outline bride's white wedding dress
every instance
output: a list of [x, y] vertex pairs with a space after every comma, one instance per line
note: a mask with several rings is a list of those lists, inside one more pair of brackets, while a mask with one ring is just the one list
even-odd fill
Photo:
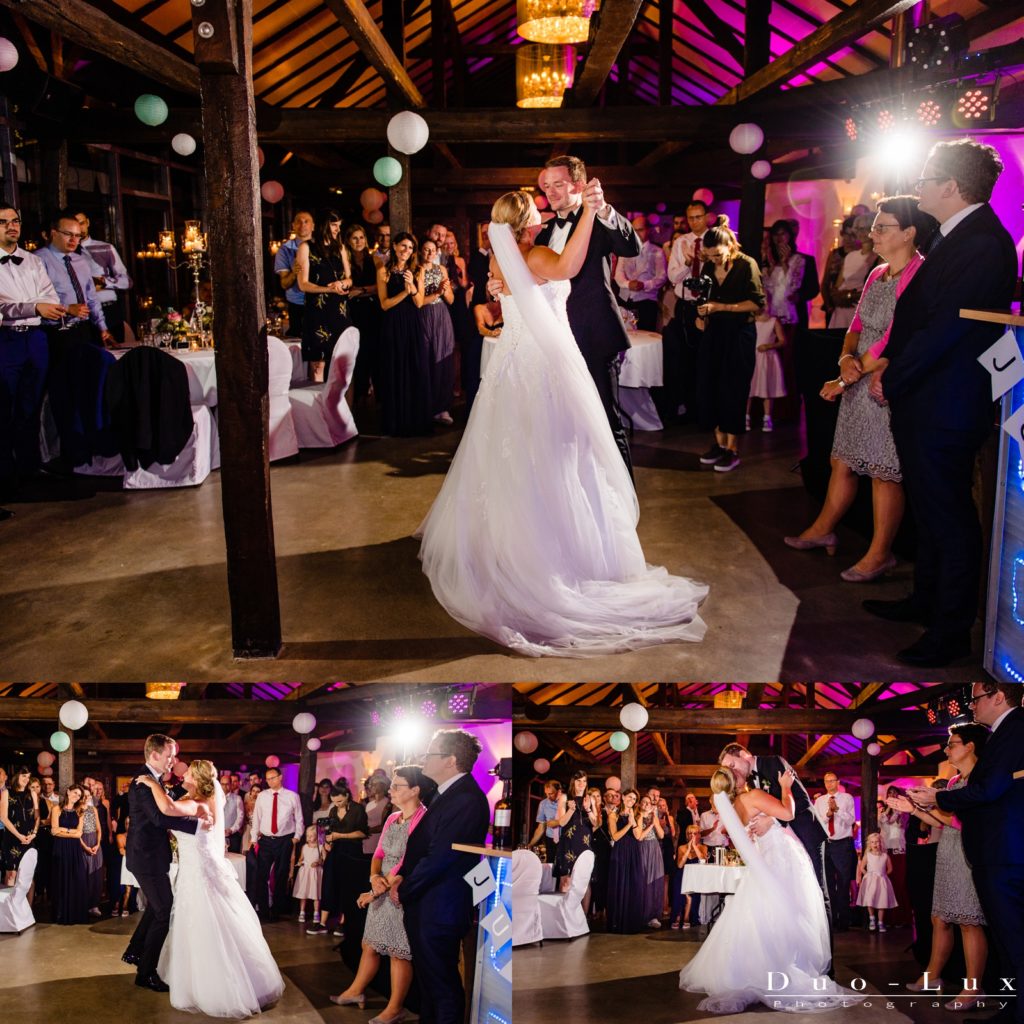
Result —
[[743, 854], [747, 869], [736, 893], [728, 898], [720, 915], [695, 956], [680, 972], [680, 989], [708, 994], [697, 1008], [714, 1014], [734, 1014], [760, 1001], [772, 1009], [793, 1012], [819, 1012], [852, 1005], [861, 997], [826, 978], [831, 959], [829, 931], [823, 897], [809, 856], [795, 834], [776, 820], [766, 834], [751, 845], [730, 802], [719, 793], [715, 800], [730, 835]]
[[702, 640], [706, 626], [697, 611], [709, 588], [646, 563], [636, 530], [639, 513], [635, 490], [613, 438], [595, 386], [569, 328], [565, 308], [570, 282], [535, 284], [507, 225], [492, 224], [490, 237], [512, 296], [502, 296], [503, 329], [489, 362], [466, 429], [442, 488], [420, 530], [422, 564], [438, 601], [458, 622], [526, 655], [585, 656], [619, 652], [666, 642]]
[[285, 983], [263, 936], [260, 922], [224, 853], [223, 792], [217, 783], [217, 824], [207, 832], [200, 828], [195, 835], [177, 832], [178, 863], [169, 932], [160, 956], [158, 974], [170, 988], [170, 1002], [176, 1009], [203, 1013], [209, 1016], [241, 1019], [255, 1014], [281, 997]]

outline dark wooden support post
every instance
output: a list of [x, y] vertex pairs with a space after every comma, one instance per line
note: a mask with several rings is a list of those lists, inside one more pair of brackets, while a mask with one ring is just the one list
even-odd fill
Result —
[[67, 750], [57, 754], [57, 788], [62, 793], [75, 779], [75, 766], [74, 762], [75, 746], [75, 736], [73, 732], [65, 729], [58, 721], [55, 725], [56, 731], [62, 731], [70, 738], [70, 744]]
[[41, 170], [42, 184], [42, 203], [45, 215], [51, 210], [63, 209], [67, 205], [68, 147], [66, 139], [49, 138], [41, 141], [42, 166]]
[[15, 208], [19, 208], [16, 159], [13, 150], [11, 130], [9, 104], [6, 96], [0, 95], [0, 165], [2, 165], [3, 187], [3, 202]]
[[305, 819], [309, 824], [312, 819], [312, 795], [315, 781], [317, 754], [308, 748], [307, 743], [308, 736], [300, 734], [299, 738], [301, 745], [299, 756], [299, 794]]
[[674, 44], [674, 6], [675, 0], [660, 0], [659, 15], [659, 103], [664, 106], [670, 105], [672, 96], [672, 75]]
[[870, 755], [865, 744], [862, 753], [862, 782], [861, 791], [862, 805], [861, 812], [862, 842], [866, 843], [866, 837], [873, 832], [877, 831], [878, 824], [876, 807], [878, 784], [878, 759]]
[[446, 9], [449, 5], [449, 0], [431, 0], [432, 65], [432, 87], [431, 106], [436, 109], [443, 109], [447, 107], [446, 90], [446, 65], [447, 51], [445, 39], [448, 18]]
[[745, 27], [743, 51], [743, 60], [744, 76], [749, 75], [768, 64], [770, 57], [770, 30], [769, 17], [772, 5], [770, 0], [747, 0], [745, 7]]
[[[766, 185], [764, 181], [754, 178], [750, 172], [751, 164], [759, 158], [756, 154], [744, 159], [744, 175], [741, 197], [739, 233], [740, 243], [744, 251], [756, 260], [760, 259], [761, 241], [764, 224], [766, 199]], [[744, 76], [750, 76], [765, 66], [770, 59], [770, 32], [769, 17], [771, 9], [771, 0], [748, 0], [745, 9], [745, 31], [743, 56]]]
[[620, 775], [623, 792], [630, 788], [635, 788], [637, 784], [637, 734], [627, 730], [623, 730], [629, 738], [629, 747], [622, 753]]
[[219, 395], [218, 416], [223, 463], [221, 473], [233, 654], [241, 658], [276, 657], [282, 646], [268, 458], [268, 369], [255, 111], [251, 71], [252, 51], [252, 0], [210, 0], [192, 9], [195, 59], [200, 71], [205, 167], [208, 195], [211, 279], [216, 296], [213, 329], [217, 344], [216, 363]]
[[389, 188], [388, 213], [393, 239], [399, 232], [412, 230], [411, 186], [410, 175], [410, 159], [408, 155], [401, 153], [389, 146], [388, 151], [390, 156], [398, 160], [402, 167], [402, 176], [398, 184]]

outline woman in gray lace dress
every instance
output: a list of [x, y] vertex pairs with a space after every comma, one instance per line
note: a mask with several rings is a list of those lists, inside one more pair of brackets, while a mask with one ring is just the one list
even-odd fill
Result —
[[831, 457], [831, 475], [825, 502], [815, 521], [799, 535], [785, 538], [785, 544], [800, 551], [824, 547], [831, 556], [837, 548], [835, 529], [856, 498], [860, 475], [872, 478], [872, 494], [875, 530], [868, 551], [841, 575], [847, 582], [868, 582], [890, 572], [897, 564], [891, 549], [905, 509], [901, 470], [889, 423], [889, 408], [875, 401], [869, 392], [870, 374], [883, 365], [878, 360], [888, 337], [897, 300], [924, 261], [918, 250], [930, 239], [938, 223], [918, 209], [918, 200], [908, 195], [880, 199], [871, 233], [875, 249], [885, 262], [871, 270], [839, 358], [840, 377], [826, 383], [819, 394], [827, 401], [842, 397]]
[[402, 1006], [411, 984], [413, 968], [409, 942], [405, 931], [402, 908], [389, 894], [392, 878], [399, 873], [410, 833], [416, 828], [426, 811], [426, 804], [436, 791], [436, 785], [416, 766], [401, 766], [394, 770], [390, 791], [391, 802], [398, 808], [386, 821], [371, 864], [370, 891], [360, 896], [359, 905], [368, 907], [360, 964], [352, 984], [343, 992], [330, 998], [336, 1005], [355, 1005], [362, 1009], [366, 1001], [365, 991], [379, 970], [381, 956], [390, 957], [391, 993], [387, 1006], [369, 1024], [396, 1024], [409, 1016]]
[[[986, 922], [963, 850], [959, 820], [937, 809], [919, 810], [905, 798], [899, 798], [897, 810], [907, 810], [930, 825], [943, 825], [938, 847], [932, 907], [933, 936], [930, 959], [926, 969], [928, 986], [932, 988], [938, 983], [954, 946], [954, 927], [959, 926], [962, 934], [968, 986], [946, 1005], [947, 1009], [970, 1010], [978, 1000], [987, 958], [987, 942], [984, 930]], [[990, 734], [985, 727], [974, 723], [951, 726], [945, 753], [958, 774], [948, 784], [947, 789], [954, 790], [964, 787]], [[913, 992], [922, 992], [926, 980], [924, 975], [906, 987]]]
[[455, 337], [451, 315], [448, 308], [454, 301], [454, 292], [446, 268], [433, 262], [438, 251], [435, 243], [429, 239], [423, 242], [420, 252], [420, 266], [416, 276], [417, 292], [412, 298], [418, 309], [427, 349], [430, 389], [431, 414], [437, 422], [452, 424], [450, 412], [454, 397], [455, 379]]

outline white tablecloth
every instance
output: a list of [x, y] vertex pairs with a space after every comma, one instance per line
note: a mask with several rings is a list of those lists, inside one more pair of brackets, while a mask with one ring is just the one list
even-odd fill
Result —
[[620, 387], [639, 388], [657, 387], [663, 385], [663, 360], [661, 335], [655, 332], [643, 331], [628, 331], [631, 348], [626, 352], [620, 369], [619, 380]]
[[247, 879], [246, 872], [246, 859], [243, 854], [227, 853], [226, 857], [228, 861], [234, 869], [243, 891], [246, 889], [246, 883]]
[[729, 894], [735, 893], [746, 871], [745, 867], [726, 867], [709, 864], [692, 864], [684, 868], [681, 886], [682, 893], [706, 893]]

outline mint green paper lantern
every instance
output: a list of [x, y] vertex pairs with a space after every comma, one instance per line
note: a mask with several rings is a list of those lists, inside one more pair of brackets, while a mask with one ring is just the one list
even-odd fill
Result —
[[64, 732], [58, 730], [51, 734], [50, 739], [50, 745], [52, 749], [58, 752], [64, 752], [69, 749], [71, 741], [69, 736]]
[[377, 160], [373, 166], [373, 174], [376, 181], [382, 186], [389, 187], [396, 185], [402, 178], [402, 167], [398, 160], [388, 155]]
[[167, 120], [169, 113], [168, 105], [162, 98], [153, 94], [142, 94], [136, 100], [134, 106], [135, 114], [142, 123], [151, 126], [158, 126]]
[[627, 734], [620, 731], [616, 731], [611, 734], [609, 741], [611, 748], [618, 752], [622, 752], [628, 749], [630, 741]]

